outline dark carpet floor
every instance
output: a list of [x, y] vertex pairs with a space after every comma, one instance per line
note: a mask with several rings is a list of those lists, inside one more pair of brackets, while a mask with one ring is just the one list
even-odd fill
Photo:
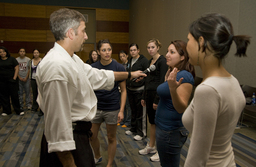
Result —
[[[44, 124], [43, 117], [39, 117], [36, 112], [27, 111], [24, 116], [19, 116], [14, 114], [4, 117], [0, 115], [0, 167], [37, 167], [39, 162], [40, 145]], [[134, 141], [132, 137], [124, 134], [126, 129], [119, 126], [117, 129], [117, 149], [113, 167], [160, 167], [160, 162], [152, 162], [148, 159], [153, 154], [143, 156], [138, 154], [138, 150], [144, 148], [148, 141], [148, 137], [141, 141]], [[235, 133], [232, 140], [232, 144], [234, 148], [236, 162], [238, 167], [252, 167], [256, 166], [256, 141], [240, 133]], [[99, 135], [101, 147], [101, 153], [103, 157], [103, 162], [96, 167], [105, 167], [107, 163], [107, 143], [106, 128], [104, 124], [102, 124]], [[180, 166], [183, 166], [189, 145], [190, 140], [188, 139], [183, 148], [181, 154], [181, 161]]]

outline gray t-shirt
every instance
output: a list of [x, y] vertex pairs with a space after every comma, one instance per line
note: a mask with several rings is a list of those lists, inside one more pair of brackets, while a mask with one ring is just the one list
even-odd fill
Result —
[[18, 61], [19, 65], [19, 76], [23, 78], [25, 78], [27, 76], [28, 70], [28, 63], [30, 60], [30, 58], [26, 57], [22, 58], [22, 59], [19, 57], [15, 59]]

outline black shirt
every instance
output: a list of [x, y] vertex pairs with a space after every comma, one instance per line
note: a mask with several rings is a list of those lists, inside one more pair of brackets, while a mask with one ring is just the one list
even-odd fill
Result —
[[[142, 55], [140, 55], [140, 56], [136, 62], [134, 63], [132, 67], [131, 66], [132, 58], [129, 59], [128, 62], [126, 70], [131, 72], [134, 71], [140, 70], [142, 71], [146, 70], [149, 66], [149, 63], [147, 58]], [[145, 82], [145, 78], [144, 77], [141, 81], [137, 82], [133, 82], [132, 80], [128, 79], [127, 78], [126, 85], [127, 83], [127, 88], [138, 88], [142, 86], [144, 86]]]
[[15, 72], [15, 68], [18, 64], [19, 65], [17, 61], [14, 57], [9, 57], [5, 60], [2, 60], [0, 57], [0, 80], [8, 80], [13, 78]]
[[[169, 67], [168, 66], [166, 63], [166, 59], [162, 54], [156, 61], [154, 64], [156, 68], [155, 70], [147, 74], [147, 76], [145, 80], [145, 88], [144, 95], [143, 99], [145, 99], [145, 91], [156, 91], [158, 86], [164, 82], [165, 81], [165, 77], [166, 73], [167, 72]], [[154, 98], [154, 103], [157, 104], [158, 104], [159, 100], [160, 100], [158, 95], [156, 93], [155, 97], [151, 97]], [[152, 59], [149, 60], [149, 66], [151, 63]]]

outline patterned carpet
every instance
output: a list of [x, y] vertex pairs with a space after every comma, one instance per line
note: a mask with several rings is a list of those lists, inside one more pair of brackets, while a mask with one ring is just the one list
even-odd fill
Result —
[[[0, 167], [37, 167], [39, 162], [39, 157], [41, 137], [42, 137], [44, 123], [43, 122], [43, 117], [38, 117], [37, 113], [27, 111], [24, 116], [20, 116], [13, 114], [9, 116], [4, 117], [0, 115]], [[148, 138], [141, 141], [134, 141], [132, 136], [128, 136], [124, 133], [126, 129], [119, 126], [117, 132], [117, 148], [116, 155], [114, 161], [114, 167], [160, 167], [160, 162], [151, 162], [149, 159], [150, 155], [143, 156], [138, 154], [138, 150], [144, 147], [148, 141]], [[251, 167], [256, 166], [256, 141], [240, 133], [236, 133], [233, 137], [232, 142], [234, 149], [236, 162], [238, 167]], [[106, 128], [104, 124], [102, 124], [99, 135], [101, 146], [101, 151], [103, 158], [102, 164], [97, 165], [97, 167], [105, 167], [107, 163], [107, 143]], [[183, 166], [187, 152], [190, 140], [188, 139], [183, 148], [181, 154], [181, 161], [180, 166]]]

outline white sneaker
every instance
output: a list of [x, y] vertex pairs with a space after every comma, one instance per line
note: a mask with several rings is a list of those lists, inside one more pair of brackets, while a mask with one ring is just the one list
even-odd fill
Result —
[[158, 152], [155, 152], [157, 153], [150, 157], [150, 159], [151, 161], [156, 162], [160, 161], [159, 157]]
[[23, 116], [24, 114], [24, 112], [20, 112], [20, 114], [18, 115]]
[[0, 114], [3, 116], [7, 116], [7, 114], [5, 113]]
[[150, 147], [147, 143], [147, 145], [144, 149], [140, 150], [139, 149], [139, 154], [144, 155], [146, 155], [150, 153], [156, 153], [157, 151], [154, 145], [154, 147]]
[[132, 135], [133, 133], [129, 130], [128, 130], [124, 132], [126, 133], [124, 134], [128, 135]]
[[144, 138], [138, 135], [136, 135], [135, 137], [134, 135], [134, 140], [139, 141], [143, 139]]

